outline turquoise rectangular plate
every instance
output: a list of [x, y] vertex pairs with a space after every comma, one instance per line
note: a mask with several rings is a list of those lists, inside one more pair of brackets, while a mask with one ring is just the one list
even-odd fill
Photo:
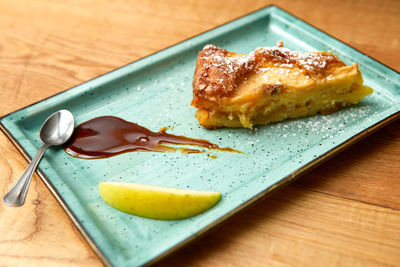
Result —
[[[155, 131], [164, 126], [172, 126], [169, 132], [190, 137], [205, 139], [224, 147], [232, 147], [246, 153], [215, 152], [218, 158], [214, 159], [204, 154], [195, 154], [136, 152], [99, 160], [84, 160], [70, 157], [60, 148], [49, 149], [40, 164], [40, 176], [105, 264], [117, 266], [134, 266], [152, 263], [201, 235], [232, 215], [278, 187], [292, 180], [311, 167], [321, 162], [367, 134], [399, 116], [400, 106], [400, 74], [282, 10], [274, 6], [269, 6], [149, 56], [1, 118], [1, 128], [29, 160], [41, 145], [38, 134], [42, 122], [52, 113], [60, 109], [69, 109], [74, 115], [78, 124], [98, 116], [113, 115], [135, 122]], [[301, 51], [331, 50], [347, 63], [357, 62], [368, 86], [376, 91], [357, 105], [332, 114], [281, 122], [257, 128], [252, 131], [245, 129], [231, 129], [207, 130], [199, 126], [194, 116], [196, 111], [190, 104], [192, 97], [192, 81], [197, 53], [205, 44], [212, 43], [238, 53], [247, 53], [260, 46], [272, 46], [281, 39], [287, 48]], [[221, 192], [223, 197], [219, 204], [207, 212], [188, 219], [173, 221], [152, 220], [122, 213], [105, 204], [99, 196], [98, 185], [100, 181], [120, 181]]]

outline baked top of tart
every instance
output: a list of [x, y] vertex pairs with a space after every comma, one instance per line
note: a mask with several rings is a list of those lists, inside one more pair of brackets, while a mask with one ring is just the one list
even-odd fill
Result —
[[193, 98], [192, 105], [198, 109], [196, 115], [201, 125], [207, 128], [232, 127], [245, 127], [250, 128], [254, 125], [263, 125], [288, 118], [295, 118], [313, 115], [320, 113], [330, 113], [349, 104], [355, 104], [374, 90], [363, 85], [363, 80], [357, 64], [347, 65], [336, 56], [328, 52], [315, 52], [307, 53], [292, 51], [283, 47], [280, 42], [277, 47], [261, 47], [248, 54], [238, 54], [213, 45], [206, 45], [198, 55], [193, 83]]

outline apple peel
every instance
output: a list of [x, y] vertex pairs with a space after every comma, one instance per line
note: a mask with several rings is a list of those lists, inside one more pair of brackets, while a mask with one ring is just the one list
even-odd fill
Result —
[[132, 183], [112, 182], [99, 182], [99, 188], [100, 194], [103, 200], [109, 205], [121, 211], [138, 216], [154, 219], [165, 220], [174, 220], [188, 218], [199, 214], [211, 208], [217, 204], [221, 198], [221, 193], [217, 192], [189, 190], [150, 185]]

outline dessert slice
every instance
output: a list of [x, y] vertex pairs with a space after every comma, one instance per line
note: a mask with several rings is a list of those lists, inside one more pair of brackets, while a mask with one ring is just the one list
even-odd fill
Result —
[[281, 121], [288, 118], [296, 118], [314, 115], [318, 113], [331, 113], [350, 104], [355, 104], [374, 91], [370, 88], [363, 85], [363, 79], [357, 64], [347, 66], [336, 56], [328, 52], [321, 52], [303, 53], [289, 50], [281, 45], [274, 47], [261, 47], [247, 55], [239, 54], [211, 45], [206, 45], [199, 53], [193, 83], [193, 97], [192, 106], [198, 108], [196, 115], [201, 125], [207, 128], [230, 127], [243, 127], [250, 128], [254, 125], [265, 125], [271, 122]]

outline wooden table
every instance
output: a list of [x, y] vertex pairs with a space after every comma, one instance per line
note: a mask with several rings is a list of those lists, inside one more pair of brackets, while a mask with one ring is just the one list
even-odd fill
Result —
[[[400, 1], [393, 0], [355, 1], [310, 0], [296, 1], [217, 1], [213, 0], [129, 1], [91, 1], [73, 0], [53, 2], [42, 0], [19, 1], [0, 0], [0, 115], [4, 115], [194, 35], [272, 3], [276, 4], [312, 24], [379, 60], [400, 72]], [[400, 265], [400, 120], [383, 128], [289, 185], [237, 215], [210, 234], [159, 262], [159, 266], [244, 266], [265, 266], [278, 265], [323, 266], [334, 265], [357, 266]], [[40, 179], [35, 175], [25, 207], [11, 208], [0, 204], [0, 266], [101, 266], [100, 261]], [[0, 133], [0, 194], [4, 195], [26, 167], [26, 161], [4, 134]]]

